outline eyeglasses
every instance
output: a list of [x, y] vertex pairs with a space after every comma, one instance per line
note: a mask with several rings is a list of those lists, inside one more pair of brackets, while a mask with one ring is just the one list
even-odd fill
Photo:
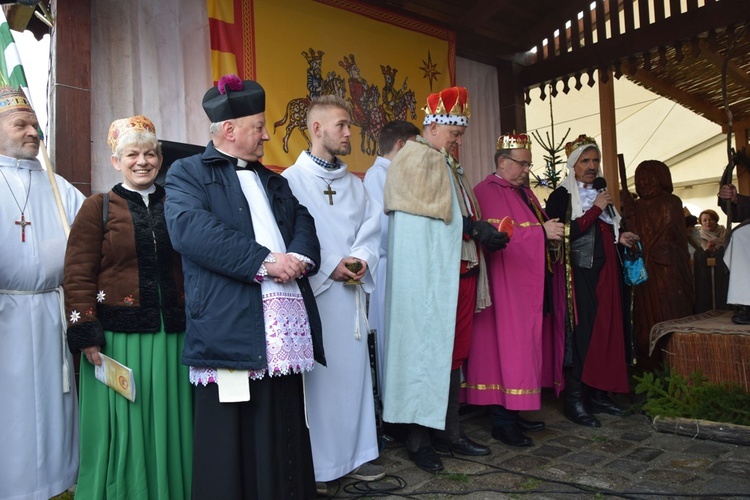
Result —
[[516, 163], [525, 169], [525, 168], [529, 168], [529, 169], [533, 168], [533, 163], [529, 162], [521, 161], [519, 161], [509, 156], [502, 156], [502, 157], [510, 160]]

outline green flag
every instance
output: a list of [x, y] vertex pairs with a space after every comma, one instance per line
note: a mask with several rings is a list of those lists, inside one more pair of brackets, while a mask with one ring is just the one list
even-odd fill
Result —
[[0, 57], [0, 84], [7, 85], [17, 88], [21, 88], [30, 100], [30, 94], [22, 63], [13, 37], [8, 23], [3, 11], [0, 8], [0, 49], [2, 49], [2, 57]]

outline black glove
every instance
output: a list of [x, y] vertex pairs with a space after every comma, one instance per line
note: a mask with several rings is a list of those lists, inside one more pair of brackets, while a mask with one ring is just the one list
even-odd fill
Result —
[[486, 221], [473, 221], [467, 217], [464, 220], [464, 232], [477, 242], [483, 245], [489, 250], [493, 252], [505, 248], [509, 240], [507, 233], [498, 231], [495, 226]]

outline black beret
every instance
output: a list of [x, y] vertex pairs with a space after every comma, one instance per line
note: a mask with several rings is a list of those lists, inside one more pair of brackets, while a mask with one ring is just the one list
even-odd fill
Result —
[[258, 114], [265, 111], [265, 93], [260, 84], [251, 80], [242, 81], [235, 75], [226, 75], [219, 80], [217, 86], [211, 88], [205, 93], [202, 103], [203, 108], [212, 123]]

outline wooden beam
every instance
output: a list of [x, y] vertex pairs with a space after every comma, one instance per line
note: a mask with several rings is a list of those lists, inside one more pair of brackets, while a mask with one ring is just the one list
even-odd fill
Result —
[[50, 87], [50, 135], [48, 143], [50, 147], [50, 157], [57, 173], [65, 178], [86, 195], [91, 195], [91, 76], [90, 72], [91, 66], [91, 0], [77, 0], [73, 2], [62, 0], [52, 0], [51, 10], [54, 14], [55, 24], [51, 44], [54, 56], [52, 63], [52, 83]]
[[549, 32], [553, 32], [557, 29], [563, 30], [567, 21], [574, 23], [578, 21], [577, 13], [582, 12], [586, 13], [590, 11], [591, 0], [578, 0], [580, 1], [559, 2], [560, 9], [547, 11], [547, 16], [543, 19], [529, 27], [529, 38], [532, 40], [541, 40], [546, 37]]
[[708, 439], [714, 441], [720, 441], [735, 444], [750, 445], [750, 427], [734, 424], [676, 417], [670, 417], [656, 416], [653, 421], [653, 427], [660, 432], [688, 436], [692, 439]]
[[[629, 56], [647, 51], [662, 45], [669, 45], [681, 40], [688, 40], [697, 34], [713, 29], [738, 24], [750, 19], [750, 3], [746, 0], [723, 0], [664, 20], [635, 30], [628, 30], [626, 17], [626, 32], [619, 36], [588, 46], [569, 54], [562, 54], [553, 60], [539, 62], [524, 69], [521, 76], [523, 87], [532, 87], [561, 76], [573, 74], [628, 58]], [[628, 6], [629, 0], [623, 5]]]
[[502, 2], [491, 0], [479, 0], [458, 19], [458, 25], [468, 28], [474, 29], [485, 23], [504, 7]]
[[600, 73], [599, 96], [599, 104], [600, 124], [602, 136], [601, 143], [602, 159], [602, 171], [605, 179], [607, 180], [608, 190], [612, 198], [614, 207], [620, 207], [618, 163], [617, 158], [618, 149], [617, 145], [615, 99], [614, 96], [614, 81], [611, 70], [607, 69], [608, 75], [607, 83], [601, 83], [602, 78]]
[[611, 30], [611, 38], [614, 38], [620, 36], [620, 15], [619, 0], [608, 0], [607, 9], [608, 17], [610, 22]]
[[597, 42], [603, 41], [607, 39], [606, 26], [605, 10], [603, 2], [596, 2], [595, 13], [595, 23], [597, 35]]
[[518, 83], [518, 65], [506, 61], [497, 66], [500, 116], [501, 134], [507, 134], [515, 131], [519, 133], [527, 131], [524, 96], [522, 88]]
[[[721, 55], [710, 49], [709, 44], [703, 40], [699, 40], [700, 56], [709, 62], [717, 68], [717, 73], [721, 74], [725, 56]], [[750, 89], [750, 75], [740, 67], [730, 58], [727, 68], [727, 77], [732, 78], [735, 82], [748, 89]]]
[[652, 74], [640, 68], [635, 74], [628, 77], [632, 79], [654, 89], [658, 93], [667, 96], [676, 101], [702, 115], [711, 121], [722, 126], [726, 120], [725, 114], [710, 104], [697, 98], [695, 95], [682, 90], [670, 83], [656, 77]]

